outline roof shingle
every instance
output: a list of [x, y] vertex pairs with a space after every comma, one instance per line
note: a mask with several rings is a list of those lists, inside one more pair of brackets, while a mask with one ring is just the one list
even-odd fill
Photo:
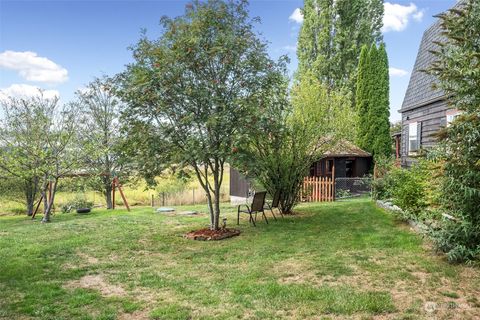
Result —
[[442, 90], [432, 88], [433, 84], [437, 82], [436, 77], [423, 71], [429, 68], [436, 59], [435, 55], [431, 51], [438, 50], [438, 45], [434, 42], [445, 42], [445, 37], [442, 33], [441, 19], [438, 19], [433, 25], [424, 32], [423, 36], [409, 83], [400, 112], [406, 111], [415, 108], [425, 105], [437, 100], [444, 98], [445, 94]]

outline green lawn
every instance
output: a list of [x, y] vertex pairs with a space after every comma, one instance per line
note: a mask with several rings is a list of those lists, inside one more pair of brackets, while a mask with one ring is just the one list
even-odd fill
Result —
[[[45, 225], [21, 216], [0, 218], [0, 319], [212, 319], [371, 319], [430, 319], [477, 319], [480, 315], [479, 268], [448, 265], [441, 256], [435, 255], [419, 237], [366, 199], [327, 204], [311, 204], [298, 207], [296, 215], [273, 221], [268, 225], [259, 220], [256, 228], [249, 226], [245, 216], [240, 224], [242, 234], [238, 237], [216, 242], [201, 242], [184, 239], [182, 235], [191, 230], [205, 227], [209, 221], [206, 214], [196, 217], [157, 214], [150, 208], [136, 208], [132, 212], [95, 210], [91, 215], [59, 214], [53, 217], [53, 222]], [[235, 218], [232, 207], [224, 206], [230, 228], [234, 225]], [[181, 208], [204, 211], [203, 206]]]

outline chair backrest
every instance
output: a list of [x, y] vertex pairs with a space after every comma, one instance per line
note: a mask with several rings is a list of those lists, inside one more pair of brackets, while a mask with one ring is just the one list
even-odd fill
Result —
[[251, 210], [252, 212], [256, 212], [263, 211], [264, 206], [265, 204], [265, 200], [267, 192], [265, 191], [261, 191], [263, 192], [257, 192], [255, 193], [252, 201]]
[[272, 202], [271, 205], [272, 208], [278, 208], [280, 200], [280, 192], [278, 189], [273, 196]]

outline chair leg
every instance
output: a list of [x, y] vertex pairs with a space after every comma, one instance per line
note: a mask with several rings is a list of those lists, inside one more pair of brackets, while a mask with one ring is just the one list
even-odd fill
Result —
[[267, 224], [269, 224], [269, 223], [266, 216], [264, 211], [262, 211], [262, 214], [264, 219]]
[[277, 220], [272, 208], [270, 210], [275, 221], [276, 220]]
[[253, 222], [254, 227], [256, 227], [256, 224], [253, 218], [252, 214], [250, 214], [250, 219], [249, 220], [252, 224]]

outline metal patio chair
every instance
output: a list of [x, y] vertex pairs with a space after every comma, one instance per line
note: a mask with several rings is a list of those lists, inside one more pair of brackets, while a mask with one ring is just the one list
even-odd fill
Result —
[[[256, 218], [258, 213], [262, 213], [264, 220], [268, 225], [268, 221], [264, 211], [265, 205], [265, 198], [267, 193], [268, 192], [264, 191], [262, 192], [256, 192], [254, 195], [251, 206], [245, 205], [239, 205], [237, 211], [237, 225], [239, 225], [240, 213], [245, 213], [249, 214], [249, 222], [256, 226], [256, 222], [255, 224]], [[246, 206], [246, 211], [245, 209], [241, 209], [242, 206]], [[255, 215], [255, 218], [252, 216]]]
[[283, 218], [284, 218], [283, 214], [279, 209], [279, 205], [281, 197], [280, 191], [276, 191], [274, 195], [271, 203], [267, 202], [266, 203], [265, 209], [266, 209], [270, 210], [275, 220], [277, 220], [273, 210], [274, 209], [276, 208], [282, 217]]

